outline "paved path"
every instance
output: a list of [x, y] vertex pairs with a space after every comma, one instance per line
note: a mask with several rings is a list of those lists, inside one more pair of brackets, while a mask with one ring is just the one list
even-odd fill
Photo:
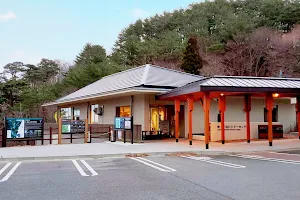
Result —
[[242, 152], [263, 151], [272, 150], [270, 151], [284, 150], [292, 148], [300, 148], [300, 140], [296, 139], [291, 139], [287, 140], [278, 140], [274, 141], [274, 145], [270, 148], [267, 141], [257, 141], [249, 144], [244, 142], [242, 143], [230, 143], [223, 145], [220, 143], [210, 143], [210, 149], [206, 150], [203, 141], [194, 141], [192, 146], [188, 145], [188, 140], [182, 140], [178, 143], [169, 140], [165, 141], [159, 141], [148, 143], [134, 144], [118, 142], [108, 142], [85, 144], [73, 144], [55, 145], [35, 146], [0, 148], [0, 158], [5, 159], [27, 159], [50, 158], [58, 158], [82, 156], [100, 156], [98, 157], [106, 156], [123, 156], [127, 154], [137, 153], [158, 154], [162, 154], [176, 152], [196, 152], [204, 154], [220, 154], [236, 152]]
[[40, 161], [0, 162], [0, 199], [15, 200], [21, 199], [28, 200], [50, 199], [65, 200], [89, 200], [100, 199], [125, 200], [170, 199], [228, 200], [250, 200], [254, 199], [265, 200], [290, 200], [299, 199], [300, 195], [299, 186], [300, 176], [298, 172], [300, 166], [292, 163], [272, 162], [265, 160], [251, 159], [232, 156], [203, 156], [197, 157], [189, 156], [183, 157], [165, 156], [163, 157], [146, 157], [90, 159], [84, 158], [60, 161]]

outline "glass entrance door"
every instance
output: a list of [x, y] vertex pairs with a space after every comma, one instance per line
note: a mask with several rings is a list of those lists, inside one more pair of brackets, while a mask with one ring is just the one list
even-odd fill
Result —
[[159, 129], [159, 125], [161, 120], [162, 121], [166, 119], [166, 108], [164, 107], [151, 107], [150, 110], [150, 115], [151, 121], [150, 128], [151, 126], [151, 131], [158, 131]]

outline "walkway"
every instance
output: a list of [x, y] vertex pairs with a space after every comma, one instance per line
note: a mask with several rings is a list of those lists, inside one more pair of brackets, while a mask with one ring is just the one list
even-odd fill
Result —
[[85, 144], [76, 144], [56, 145], [34, 146], [13, 147], [5, 148], [0, 148], [0, 158], [5, 159], [49, 159], [86, 156], [96, 157], [123, 156], [130, 154], [144, 154], [153, 155], [170, 153], [181, 152], [192, 152], [211, 155], [216, 154], [237, 153], [259, 151], [267, 151], [271, 150], [273, 151], [300, 148], [300, 139], [276, 140], [275, 139], [273, 147], [268, 146], [267, 141], [256, 141], [249, 144], [244, 142], [240, 143], [228, 143], [224, 145], [220, 143], [212, 142], [210, 144], [210, 149], [206, 150], [203, 141], [194, 141], [192, 146], [188, 146], [188, 140], [182, 139], [178, 144], [173, 140], [161, 141], [157, 141], [149, 143], [134, 144], [118, 142], [108, 142]]

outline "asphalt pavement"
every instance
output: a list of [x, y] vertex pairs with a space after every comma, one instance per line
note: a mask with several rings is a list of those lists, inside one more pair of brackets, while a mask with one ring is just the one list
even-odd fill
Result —
[[102, 199], [109, 200], [128, 199], [132, 200], [151, 199], [187, 199], [220, 200], [234, 199], [249, 200], [256, 199], [265, 200], [300, 199], [299, 183], [300, 179], [300, 163], [297, 159], [291, 160], [290, 156], [286, 160], [281, 157], [289, 153], [282, 153], [280, 158], [276, 158], [276, 153], [270, 153], [270, 156], [253, 155], [205, 156], [193, 156], [189, 155], [177, 156], [151, 157], [113, 158], [89, 159], [81, 158], [77, 160], [22, 161], [18, 162], [0, 162], [0, 199], [11, 200], [46, 200], [51, 199], [60, 200], [87, 200]]

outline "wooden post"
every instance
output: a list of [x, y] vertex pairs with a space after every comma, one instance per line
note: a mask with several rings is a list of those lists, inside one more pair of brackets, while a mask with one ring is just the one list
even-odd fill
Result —
[[178, 142], [179, 138], [179, 120], [180, 104], [180, 100], [176, 99], [175, 102], [175, 134], [176, 142]]
[[189, 108], [188, 112], [189, 110], [188, 117], [188, 130], [189, 144], [192, 145], [192, 137], [193, 139], [192, 132], [192, 114], [194, 107], [194, 99], [192, 97], [188, 97], [188, 110]]
[[204, 103], [203, 101], [204, 107], [204, 123], [205, 131], [204, 129], [205, 139], [206, 149], [209, 149], [209, 145], [210, 131], [210, 121], [209, 117], [210, 103], [210, 94], [209, 92], [205, 92], [204, 95]]
[[272, 94], [268, 93], [267, 92], [266, 101], [266, 107], [268, 111], [268, 115], [267, 113], [268, 119], [268, 134], [269, 146], [272, 146], [273, 136], [272, 118], [272, 114], [274, 101]]
[[88, 120], [86, 117], [85, 122], [85, 128], [84, 139], [84, 143], [87, 143], [88, 135], [88, 129], [89, 131], [88, 126], [89, 128], [88, 124]]
[[244, 110], [246, 113], [246, 130], [247, 138], [247, 142], [250, 143], [250, 119], [251, 103], [251, 96], [247, 94], [246, 96], [245, 94], [244, 101]]
[[60, 116], [58, 119], [58, 144], [62, 144], [62, 119]]
[[297, 120], [298, 132], [299, 140], [300, 138], [300, 96], [299, 96], [295, 99], [297, 99], [296, 108], [297, 116]]
[[226, 105], [225, 96], [221, 96], [219, 99], [219, 109], [221, 116], [221, 136], [222, 144], [225, 144], [225, 117]]

